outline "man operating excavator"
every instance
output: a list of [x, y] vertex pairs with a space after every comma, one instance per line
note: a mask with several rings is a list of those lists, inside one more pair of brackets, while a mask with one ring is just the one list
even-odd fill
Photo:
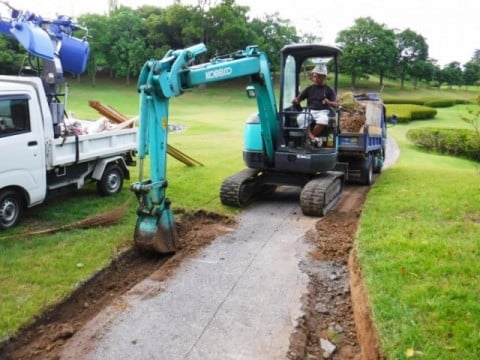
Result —
[[326, 84], [326, 78], [328, 73], [326, 65], [316, 65], [311, 73], [313, 83], [307, 87], [295, 98], [291, 101], [295, 105], [300, 104], [303, 100], [307, 99], [307, 112], [303, 112], [297, 116], [297, 121], [299, 128], [308, 128], [308, 139], [313, 146], [318, 147], [322, 147], [322, 140], [319, 136], [327, 125], [328, 127], [329, 113], [332, 108], [337, 108], [338, 106], [336, 91]]

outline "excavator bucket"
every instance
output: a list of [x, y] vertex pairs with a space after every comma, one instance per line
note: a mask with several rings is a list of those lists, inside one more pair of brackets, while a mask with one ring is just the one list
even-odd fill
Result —
[[151, 251], [163, 254], [173, 253], [178, 249], [177, 235], [173, 218], [173, 213], [169, 210], [164, 210], [160, 216], [158, 216], [147, 214], [139, 214], [136, 225], [134, 235], [134, 240], [137, 247], [146, 251]]

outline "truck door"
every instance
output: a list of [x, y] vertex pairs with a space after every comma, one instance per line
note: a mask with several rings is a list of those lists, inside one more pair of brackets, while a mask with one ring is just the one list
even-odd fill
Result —
[[[26, 190], [29, 196], [30, 204], [41, 202], [45, 195], [46, 187], [45, 150], [42, 127], [42, 121], [38, 107], [35, 107], [32, 103], [28, 94], [22, 95], [8, 95], [0, 96], [0, 153], [2, 159], [0, 163], [0, 189], [10, 186], [17, 186]], [[32, 117], [36, 112], [38, 119]]]

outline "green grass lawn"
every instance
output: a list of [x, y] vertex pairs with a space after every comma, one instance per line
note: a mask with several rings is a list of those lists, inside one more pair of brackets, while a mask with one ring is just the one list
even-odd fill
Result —
[[439, 155], [420, 150], [407, 142], [405, 135], [409, 128], [425, 126], [446, 127], [464, 127], [469, 126], [458, 118], [465, 109], [465, 105], [441, 110], [436, 119], [413, 122], [388, 129], [401, 147], [401, 158], [392, 168], [385, 171], [370, 190], [361, 220], [356, 246], [381, 343], [388, 359], [403, 359], [412, 353], [423, 359], [480, 359], [480, 336], [477, 330], [480, 326], [480, 309], [478, 302], [480, 291], [480, 164], [468, 160]]
[[[468, 160], [434, 154], [418, 149], [406, 140], [405, 135], [410, 128], [421, 126], [469, 127], [459, 119], [467, 106], [439, 109], [437, 118], [398, 125], [388, 129], [401, 148], [400, 160], [381, 175], [371, 189], [362, 216], [356, 245], [382, 346], [389, 359], [405, 359], [410, 352], [422, 359], [480, 359], [479, 348], [480, 309], [479, 305], [480, 173], [479, 164]], [[127, 188], [138, 177], [138, 169], [131, 169], [132, 178], [117, 197], [98, 198], [93, 185], [74, 193], [29, 210], [27, 219], [19, 227], [0, 233], [0, 338], [10, 335], [44, 309], [72, 291], [84, 280], [103, 267], [120, 251], [131, 246], [136, 218], [136, 198]], [[244, 167], [242, 156], [244, 119], [256, 111], [256, 102], [245, 98], [243, 85], [225, 84], [196, 90], [170, 101], [170, 122], [185, 125], [184, 131], [169, 133], [169, 143], [204, 165], [189, 167], [171, 157], [168, 158], [168, 195], [174, 209], [204, 209], [226, 214], [235, 214], [238, 210], [223, 206], [219, 199], [219, 189], [223, 179]], [[88, 84], [72, 82], [69, 89], [68, 107], [79, 118], [97, 119], [101, 116], [88, 106], [88, 100], [96, 100], [111, 106], [130, 117], [138, 115], [138, 95], [134, 85], [113, 84], [92, 86]], [[127, 204], [127, 211], [119, 223], [113, 226], [17, 238], [25, 231], [67, 224]], [[385, 95], [433, 96], [438, 90], [414, 92], [412, 88], [399, 90], [389, 84], [385, 88]], [[456, 91], [454, 96], [475, 98], [476, 94]], [[365, 83], [363, 88], [372, 90], [376, 85]], [[447, 96], [451, 91], [440, 91], [442, 97]]]
[[[129, 189], [130, 184], [138, 180], [138, 168], [131, 168], [131, 179], [126, 182], [121, 193], [113, 197], [102, 198], [97, 196], [94, 183], [74, 193], [53, 200], [29, 210], [26, 219], [17, 228], [1, 232], [0, 237], [0, 282], [2, 289], [0, 293], [0, 339], [8, 336], [43, 310], [74, 290], [80, 283], [105, 266], [120, 251], [133, 245], [133, 232], [135, 227], [137, 202], [134, 194]], [[225, 214], [235, 214], [239, 210], [221, 205], [219, 197], [220, 185], [224, 178], [244, 168], [242, 157], [243, 129], [245, 119], [256, 110], [256, 101], [246, 98], [243, 88], [232, 88], [227, 84], [170, 100], [170, 123], [177, 123], [186, 126], [186, 130], [169, 133], [169, 143], [204, 165], [189, 167], [169, 156], [167, 164], [169, 186], [166, 194], [171, 200], [173, 209], [197, 210], [202, 208]], [[102, 116], [88, 106], [88, 100], [95, 100], [113, 107], [124, 114], [132, 117], [138, 114], [138, 95], [134, 86], [93, 86], [73, 83], [70, 87], [68, 103], [77, 118], [96, 120]], [[82, 220], [89, 216], [119, 207], [128, 202], [127, 212], [118, 225], [101, 228], [95, 228], [26, 237], [19, 235], [28, 231], [56, 227]]]

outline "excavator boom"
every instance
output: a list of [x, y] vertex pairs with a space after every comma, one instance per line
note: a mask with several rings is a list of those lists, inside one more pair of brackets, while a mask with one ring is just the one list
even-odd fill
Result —
[[[186, 49], [168, 51], [161, 60], [150, 60], [145, 63], [139, 77], [138, 88], [140, 95], [139, 140], [137, 157], [140, 161], [140, 179], [130, 187], [136, 194], [139, 204], [137, 211], [138, 217], [134, 234], [135, 245], [144, 250], [165, 253], [174, 252], [178, 247], [174, 222], [169, 200], [166, 196], [166, 189], [168, 185], [166, 178], [166, 169], [168, 129], [168, 106], [170, 97], [178, 96], [198, 85], [242, 77], [250, 76], [250, 86], [255, 89], [266, 149], [267, 158], [272, 163], [274, 158], [274, 149], [278, 134], [276, 105], [266, 56], [255, 45], [226, 56], [218, 57], [206, 63], [194, 64], [197, 57], [206, 51], [205, 44], [198, 44]], [[148, 154], [150, 158], [150, 179], [143, 179], [143, 164]]]

